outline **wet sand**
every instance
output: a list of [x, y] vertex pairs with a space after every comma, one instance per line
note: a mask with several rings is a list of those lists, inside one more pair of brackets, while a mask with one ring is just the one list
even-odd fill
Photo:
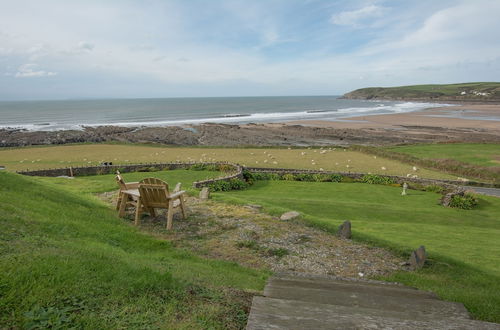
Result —
[[500, 131], [500, 105], [489, 105], [466, 105], [432, 108], [416, 112], [397, 114], [351, 117], [336, 121], [305, 120], [299, 121], [292, 121], [287, 124], [296, 124], [309, 126], [339, 128], [362, 129], [371, 128], [384, 129], [393, 129], [409, 127], [419, 127], [460, 128], [465, 128]]

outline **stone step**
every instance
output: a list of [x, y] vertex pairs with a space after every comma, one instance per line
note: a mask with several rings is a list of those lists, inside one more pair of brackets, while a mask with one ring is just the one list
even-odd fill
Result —
[[362, 292], [367, 293], [372, 293], [387, 296], [394, 296], [396, 297], [403, 296], [419, 298], [438, 299], [437, 295], [432, 292], [418, 290], [413, 288], [396, 285], [358, 281], [351, 281], [335, 279], [309, 278], [290, 277], [283, 276], [269, 278], [268, 285], [288, 286], [293, 287], [299, 287], [307, 289], [332, 290], [337, 291]]
[[314, 303], [335, 305], [358, 308], [359, 307], [386, 310], [400, 312], [411, 311], [415, 313], [432, 317], [469, 319], [469, 314], [463, 305], [459, 303], [449, 302], [433, 299], [411, 296], [399, 295], [399, 296], [383, 294], [372, 291], [364, 291], [365, 287], [356, 288], [351, 291], [345, 290], [327, 290], [315, 288], [306, 288], [298, 286], [277, 284], [269, 283], [264, 290], [264, 294], [266, 297]]
[[400, 312], [389, 310], [321, 304], [301, 301], [280, 299], [256, 296], [253, 300], [252, 306], [247, 325], [247, 330], [270, 329], [315, 329], [319, 330], [326, 329], [451, 329], [500, 329], [500, 324], [491, 323], [457, 318], [430, 319], [424, 316], [416, 318], [412, 311]]

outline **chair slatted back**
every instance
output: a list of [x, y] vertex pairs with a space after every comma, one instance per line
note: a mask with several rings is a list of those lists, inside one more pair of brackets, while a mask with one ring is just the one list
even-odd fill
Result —
[[115, 177], [115, 179], [120, 188], [120, 190], [127, 190], [127, 188], [124, 180], [122, 176], [118, 173]]
[[160, 179], [152, 178], [146, 178], [141, 181], [139, 185], [139, 190], [142, 202], [145, 206], [150, 207], [155, 207], [162, 208], [168, 207], [169, 199], [169, 191], [168, 184]]

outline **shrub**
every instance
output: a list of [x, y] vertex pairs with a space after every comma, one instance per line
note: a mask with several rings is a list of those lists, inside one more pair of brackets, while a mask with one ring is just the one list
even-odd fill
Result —
[[427, 185], [429, 186], [425, 186], [424, 190], [428, 192], [432, 192], [441, 193], [444, 191], [444, 188], [438, 185]]
[[330, 174], [329, 176], [330, 180], [328, 181], [335, 182], [341, 182], [345, 179], [344, 178], [342, 175], [338, 174]]
[[280, 180], [281, 178], [278, 174], [274, 173], [270, 173], [256, 172], [258, 173], [253, 173], [254, 180]]
[[309, 182], [314, 181], [314, 178], [312, 174], [305, 173], [301, 173], [296, 175], [296, 180], [299, 181]]
[[281, 179], [287, 181], [294, 181], [296, 180], [296, 176], [293, 174], [288, 173], [283, 175], [282, 175]]
[[243, 179], [250, 185], [252, 185], [255, 180], [254, 175], [249, 171], [245, 169], [245, 170], [242, 171]]
[[478, 203], [477, 199], [472, 195], [470, 194], [465, 194], [463, 195], [454, 195], [451, 199], [449, 206], [451, 207], [469, 210], [475, 207]]
[[275, 256], [279, 258], [281, 258], [287, 255], [289, 255], [289, 251], [287, 249], [283, 248], [270, 248], [266, 251], [269, 256]]
[[194, 164], [192, 165], [188, 168], [186, 169], [196, 171], [201, 171], [206, 169], [206, 165], [201, 163], [197, 163], [199, 164]]
[[211, 191], [224, 191], [237, 190], [241, 190], [246, 188], [250, 185], [245, 181], [240, 179], [233, 178], [228, 181], [224, 180], [216, 181], [209, 184], [208, 186]]
[[373, 174], [365, 174], [359, 181], [361, 182], [371, 184], [380, 184], [387, 185], [395, 183], [393, 179], [388, 177], [381, 176]]
[[[229, 172], [234, 171], [234, 166], [227, 164], [222, 164], [218, 165], [218, 170], [224, 172]], [[214, 166], [216, 166], [215, 164]]]

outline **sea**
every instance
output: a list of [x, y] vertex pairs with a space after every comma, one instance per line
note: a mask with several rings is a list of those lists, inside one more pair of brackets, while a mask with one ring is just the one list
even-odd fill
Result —
[[33, 131], [80, 130], [87, 126], [92, 127], [109, 125], [131, 127], [181, 125], [212, 123], [242, 124], [247, 123], [274, 123], [301, 120], [318, 120], [343, 121], [346, 117], [385, 114], [405, 113], [443, 105], [444, 104], [429, 103], [342, 99], [337, 96], [278, 96], [274, 97], [210, 97], [188, 98], [115, 99], [32, 101], [0, 101], [0, 129], [23, 129]]

